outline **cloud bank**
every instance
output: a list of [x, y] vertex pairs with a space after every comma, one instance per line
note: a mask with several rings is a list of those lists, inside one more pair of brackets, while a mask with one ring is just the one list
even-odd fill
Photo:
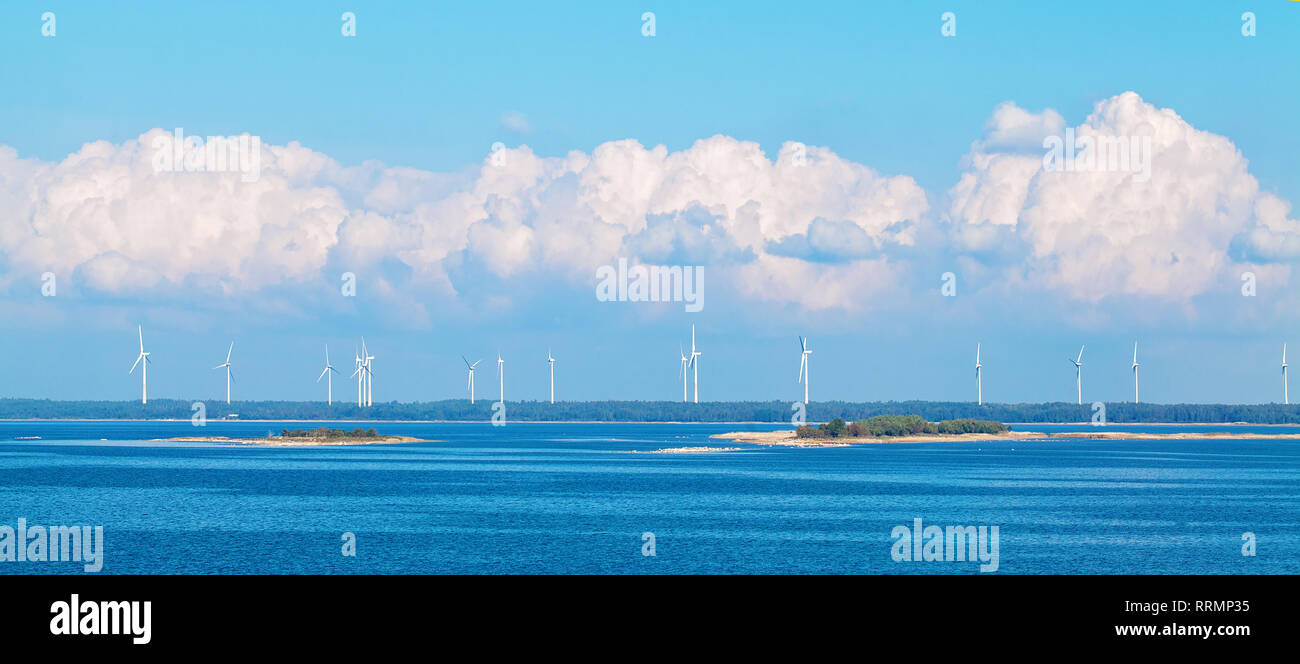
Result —
[[[6, 282], [48, 270], [105, 296], [135, 297], [190, 293], [250, 296], [264, 290], [336, 288], [340, 273], [375, 274], [379, 293], [401, 306], [486, 290], [508, 306], [513, 286], [547, 278], [589, 291], [597, 268], [625, 257], [634, 262], [702, 265], [742, 303], [776, 303], [809, 310], [862, 310], [881, 300], [937, 289], [936, 263], [977, 266], [984, 278], [975, 291], [1027, 290], [1077, 301], [1154, 297], [1178, 301], [1233, 288], [1244, 269], [1262, 270], [1289, 282], [1290, 262], [1300, 257], [1300, 228], [1288, 202], [1262, 189], [1231, 140], [1193, 127], [1171, 109], [1159, 109], [1129, 92], [1100, 101], [1082, 124], [1072, 128], [1052, 109], [1032, 113], [1009, 102], [994, 109], [981, 137], [972, 142], [959, 181], [944, 193], [928, 193], [907, 175], [886, 175], [820, 147], [786, 143], [771, 159], [755, 144], [718, 134], [677, 152], [624, 139], [559, 157], [540, 157], [525, 146], [497, 150], [465, 173], [437, 173], [373, 163], [347, 167], [300, 144], [263, 145], [260, 179], [243, 183], [238, 173], [154, 171], [154, 140], [170, 132], [157, 128], [120, 144], [93, 141], [57, 163], [26, 159], [0, 144], [0, 243]], [[1149, 179], [1124, 170], [1060, 171], [1044, 167], [1044, 139], [1069, 130], [1079, 137], [1149, 137]]]

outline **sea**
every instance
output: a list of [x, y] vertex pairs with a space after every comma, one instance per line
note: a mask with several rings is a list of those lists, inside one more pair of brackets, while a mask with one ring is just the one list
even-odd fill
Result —
[[[846, 447], [765, 447], [709, 438], [715, 433], [789, 428], [750, 424], [506, 423], [362, 423], [383, 433], [425, 438], [421, 443], [297, 448], [154, 440], [182, 436], [256, 436], [319, 423], [210, 421], [198, 431], [187, 421], [0, 421], [0, 527], [103, 526], [103, 574], [1300, 574], [1300, 440], [1032, 440], [857, 445]], [[996, 569], [957, 542], [953, 552], [912, 556], [912, 530], [929, 542], [933, 528], [984, 528], [978, 554], [992, 554], [996, 531]], [[1300, 433], [1300, 426], [1109, 426], [1105, 431]], [[84, 574], [81, 561], [7, 561], [0, 541], [0, 574]], [[657, 449], [707, 445], [740, 450], [691, 454], [654, 454]], [[1016, 425], [1017, 429], [1047, 432], [1095, 429], [1089, 425]], [[358, 423], [325, 423], [349, 429]]]

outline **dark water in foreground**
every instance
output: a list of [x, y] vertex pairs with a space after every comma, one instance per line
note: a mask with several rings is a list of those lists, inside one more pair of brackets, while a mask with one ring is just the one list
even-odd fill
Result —
[[[147, 439], [194, 434], [188, 422], [1, 422], [0, 427], [0, 525], [103, 525], [105, 534], [104, 573], [978, 573], [978, 562], [894, 562], [891, 529], [902, 524], [999, 526], [998, 573], [1300, 573], [1300, 440], [1180, 441], [1035, 441], [875, 445], [802, 449], [746, 447], [743, 451], [701, 455], [629, 454], [685, 445], [734, 445], [707, 439], [713, 432], [774, 429], [760, 425], [575, 424], [378, 424], [379, 431], [438, 439], [445, 442], [322, 448], [268, 448], [215, 444], [141, 442]], [[80, 562], [0, 562], [0, 574], [81, 572]], [[262, 435], [290, 423], [212, 423], [205, 435]], [[1300, 427], [1178, 427], [1156, 427], [1160, 431], [1222, 430], [1300, 434]], [[343, 532], [356, 533], [357, 557], [341, 556]], [[1242, 556], [1242, 534], [1250, 530], [1257, 538], [1257, 556]], [[643, 533], [654, 533], [655, 556], [643, 556]], [[1026, 425], [1016, 428], [1057, 431], [1089, 427]]]

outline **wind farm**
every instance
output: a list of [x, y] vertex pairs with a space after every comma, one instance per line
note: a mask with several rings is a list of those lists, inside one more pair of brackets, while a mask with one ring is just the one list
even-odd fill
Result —
[[[679, 343], [677, 379], [681, 381], [681, 405], [703, 406], [699, 393], [701, 351], [697, 326], [691, 323], [689, 348]], [[349, 377], [357, 381], [357, 407], [364, 410], [374, 407], [373, 386], [375, 353], [365, 337], [359, 339], [354, 355], [354, 370]], [[1142, 407], [1147, 421], [1159, 421], [1163, 407], [1145, 403], [1141, 400], [1139, 343], [1134, 341], [1127, 366], [1132, 378], [1132, 405]], [[807, 336], [798, 335], [799, 364], [796, 382], [802, 389], [799, 401], [806, 406], [814, 406], [810, 384], [811, 344]], [[153, 358], [143, 342], [143, 325], [137, 325], [137, 355], [128, 373], [140, 372], [141, 405], [150, 404], [146, 371]], [[971, 409], [1006, 409], [1008, 404], [987, 404], [983, 398], [982, 382], [985, 356], [982, 342], [977, 341], [974, 363], [976, 389]], [[544, 380], [543, 403], [557, 407], [555, 388], [555, 357], [553, 349], [547, 347], [545, 373], [536, 374]], [[332, 381], [334, 374], [342, 375], [332, 362], [328, 343], [323, 348], [325, 361], [314, 382], [326, 382], [325, 406], [334, 407]], [[233, 341], [227, 344], [227, 352], [223, 362], [210, 368], [225, 371], [226, 382], [225, 405], [233, 405]], [[472, 406], [477, 403], [475, 375], [481, 360], [471, 361], [462, 355], [468, 404]], [[1081, 345], [1075, 357], [1068, 360], [1075, 369], [1075, 406], [1084, 406], [1082, 390], [1082, 369], [1086, 345]], [[498, 380], [498, 401], [504, 402], [505, 354], [497, 351], [496, 372]], [[1289, 406], [1288, 366], [1286, 358], [1287, 346], [1284, 342], [1281, 363], [1283, 386], [1281, 405]], [[560, 418], [558, 409], [555, 414], [521, 412], [519, 419], [547, 420]], [[694, 419], [688, 414], [678, 413], [670, 416], [674, 421]], [[592, 401], [567, 402], [565, 412], [572, 412], [573, 404], [596, 403]], [[845, 402], [829, 401], [824, 403], [863, 404], [872, 402]], [[389, 402], [385, 411], [389, 413], [397, 402]], [[710, 412], [716, 411], [716, 404], [725, 402], [711, 402]], [[835, 365], [837, 358], [832, 354], [829, 361]], [[971, 410], [971, 414], [995, 412]], [[1115, 405], [1120, 399], [1111, 399], [1110, 403]], [[407, 403], [436, 403], [430, 402], [412, 401]], [[917, 403], [952, 403], [938, 401]], [[529, 401], [526, 395], [521, 403]]]

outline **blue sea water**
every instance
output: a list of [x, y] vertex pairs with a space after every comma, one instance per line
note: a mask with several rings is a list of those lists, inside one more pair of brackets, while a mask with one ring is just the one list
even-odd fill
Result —
[[[761, 425], [694, 424], [384, 423], [372, 425], [384, 433], [413, 435], [439, 442], [336, 447], [280, 448], [148, 440], [196, 434], [188, 422], [0, 422], [0, 525], [103, 525], [105, 541], [103, 574], [384, 573], [844, 573], [887, 574], [978, 573], [978, 562], [894, 562], [891, 531], [921, 518], [926, 526], [999, 526], [998, 574], [1067, 574], [1300, 573], [1300, 440], [1071, 440], [865, 445], [829, 448], [769, 448], [708, 439], [715, 432], [776, 429]], [[211, 421], [202, 435], [251, 436], [301, 424]], [[82, 573], [80, 562], [0, 562], [0, 573]], [[1300, 432], [1300, 427], [1111, 427], [1106, 430]], [[705, 454], [644, 454], [657, 449], [689, 445], [742, 446], [742, 451]], [[341, 556], [343, 532], [356, 534], [357, 556]], [[1242, 556], [1242, 534], [1256, 535], [1257, 556]], [[1088, 429], [1080, 426], [1022, 425], [1021, 430], [1054, 431]], [[654, 555], [647, 557], [644, 533], [653, 533]]]

